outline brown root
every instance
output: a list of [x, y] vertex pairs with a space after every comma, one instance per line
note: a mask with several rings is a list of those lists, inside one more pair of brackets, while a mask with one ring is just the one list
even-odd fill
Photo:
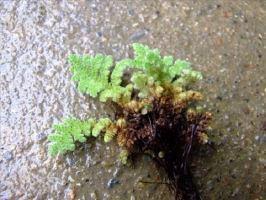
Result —
[[189, 156], [195, 140], [199, 141], [207, 138], [199, 137], [202, 135], [205, 137], [205, 132], [210, 123], [211, 117], [211, 113], [193, 112], [193, 114], [187, 111], [187, 107], [185, 103], [175, 104], [172, 96], [167, 96], [153, 100], [150, 111], [144, 115], [135, 112], [127, 111], [124, 117], [127, 122], [127, 126], [118, 131], [118, 144], [127, 148], [128, 152], [133, 153], [143, 153], [152, 152], [152, 159], [156, 161], [165, 171], [169, 180], [169, 184], [175, 193], [175, 199], [192, 199], [194, 200], [201, 199], [192, 181], [192, 177], [189, 169], [188, 162]]

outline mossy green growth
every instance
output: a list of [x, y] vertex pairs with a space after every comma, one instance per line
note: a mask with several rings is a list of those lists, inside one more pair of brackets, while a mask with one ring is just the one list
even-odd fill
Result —
[[[105, 102], [111, 100], [117, 103], [122, 107], [129, 109], [130, 108], [136, 112], [141, 111], [143, 115], [151, 108], [150, 104], [152, 99], [160, 97], [166, 91], [174, 93], [178, 90], [177, 101], [186, 101], [194, 97], [198, 93], [191, 91], [184, 91], [186, 86], [198, 79], [202, 78], [201, 72], [193, 71], [190, 67], [190, 63], [185, 61], [177, 60], [175, 62], [172, 56], [166, 56], [162, 58], [158, 49], [150, 49], [149, 47], [136, 43], [133, 46], [135, 53], [135, 59], [124, 59], [118, 62], [114, 66], [113, 58], [111, 55], [104, 57], [101, 53], [94, 56], [86, 55], [84, 56], [71, 54], [69, 57], [70, 70], [74, 72], [72, 80], [78, 83], [78, 90], [82, 93], [86, 93], [95, 98], [98, 97], [100, 101]], [[102, 132], [106, 132], [104, 139], [106, 142], [110, 141], [120, 128], [108, 118], [99, 119], [98, 121], [91, 119], [83, 121], [73, 118], [66, 118], [62, 124], [54, 124], [53, 128], [57, 133], [48, 135], [48, 140], [52, 142], [49, 145], [49, 154], [53, 156], [59, 153], [65, 154], [68, 150], [74, 151], [75, 147], [75, 142], [85, 142], [87, 138], [91, 136], [96, 137]], [[128, 83], [122, 85], [123, 72], [126, 67], [135, 69]], [[138, 96], [138, 103], [131, 101]]]

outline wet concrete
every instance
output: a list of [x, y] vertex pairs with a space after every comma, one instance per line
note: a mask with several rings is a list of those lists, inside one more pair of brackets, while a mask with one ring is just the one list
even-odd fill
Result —
[[[133, 56], [131, 43], [138, 42], [153, 48], [159, 48], [163, 55], [172, 55], [177, 59], [190, 60], [194, 69], [202, 72], [204, 79], [192, 87], [203, 93], [204, 98], [201, 104], [214, 115], [213, 130], [209, 132], [211, 140], [215, 142], [218, 153], [205, 146], [197, 152], [197, 158], [192, 161], [195, 182], [203, 199], [265, 199], [266, 135], [265, 125], [266, 115], [266, 56], [266, 1], [229, 0], [223, 1], [208, 0], [203, 2], [186, 0], [181, 2], [171, 1], [87, 1], [83, 0], [73, 1], [58, 0], [54, 1], [2, 0], [0, 4], [1, 56], [0, 64], [1, 76], [1, 138], [0, 161], [0, 199], [71, 199], [71, 194], [75, 193], [77, 199], [169, 199], [173, 197], [165, 185], [150, 185], [140, 189], [137, 184], [140, 178], [145, 178], [151, 181], [164, 181], [164, 175], [146, 156], [135, 159], [134, 166], [122, 166], [118, 160], [119, 149], [115, 142], [104, 144], [100, 138], [79, 146], [77, 151], [51, 158], [47, 156], [47, 135], [52, 133], [51, 124], [60, 122], [66, 117], [76, 117], [82, 119], [90, 117], [98, 118], [112, 113], [114, 109], [112, 104], [101, 104], [96, 100], [78, 93], [75, 84], [70, 81], [71, 75], [67, 61], [69, 53], [92, 54], [100, 53], [113, 55], [117, 60]], [[114, 178], [120, 182], [108, 189], [108, 182]]]

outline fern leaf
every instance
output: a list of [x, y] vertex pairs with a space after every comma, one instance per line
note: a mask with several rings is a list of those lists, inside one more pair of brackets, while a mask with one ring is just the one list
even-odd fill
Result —
[[116, 86], [120, 85], [122, 81], [123, 71], [126, 67], [130, 65], [131, 61], [130, 59], [124, 59], [117, 63], [113, 71], [111, 76], [111, 80], [112, 86]]
[[78, 81], [78, 89], [81, 93], [86, 92], [91, 95], [89, 96], [96, 97], [97, 97], [98, 93], [102, 91], [107, 88], [108, 88], [109, 84], [108, 79], [109, 79], [110, 69], [113, 65], [113, 60], [112, 56], [108, 56], [104, 59], [102, 54], [98, 54], [94, 57], [91, 57], [88, 55], [83, 56], [70, 54], [69, 58], [69, 62], [71, 66], [69, 70], [74, 71], [74, 75], [72, 76], [72, 80], [74, 81]]
[[140, 58], [138, 59], [143, 59], [147, 51], [145, 50], [148, 50], [144, 48], [146, 47], [138, 43], [134, 43], [133, 46], [135, 53], [136, 57]]
[[182, 71], [190, 68], [191, 64], [189, 62], [183, 61], [182, 61], [178, 59], [179, 60], [176, 60], [173, 66], [171, 66], [169, 70], [170, 74], [171, 77], [180, 76], [182, 75]]
[[[191, 70], [189, 62], [178, 60], [174, 61], [173, 56], [165, 56], [162, 58], [158, 49], [151, 49], [147, 46], [135, 43], [133, 46], [135, 53], [135, 59], [125, 59], [117, 62], [111, 74], [110, 70], [113, 65], [113, 56], [104, 57], [101, 53], [94, 56], [87, 55], [83, 56], [70, 54], [69, 58], [70, 70], [74, 72], [72, 80], [78, 83], [78, 90], [83, 93], [86, 93], [93, 97], [99, 96], [100, 101], [106, 102], [109, 98], [124, 107], [128, 102], [132, 101], [132, 96], [136, 94], [141, 102], [146, 97], [146, 101], [152, 99], [151, 97], [160, 97], [168, 92], [167, 90], [174, 90], [176, 95], [176, 101], [179, 102], [197, 100], [201, 98], [201, 94], [194, 92], [185, 92], [184, 89], [190, 83], [202, 78], [201, 73]], [[64, 154], [69, 150], [75, 150], [75, 141], [85, 142], [87, 137], [92, 136], [97, 137], [101, 132], [105, 132], [104, 140], [109, 142], [116, 133], [116, 129], [109, 129], [114, 126], [109, 118], [102, 118], [97, 121], [90, 119], [83, 121], [73, 118], [66, 118], [62, 124], [54, 124], [53, 127], [56, 133], [48, 136], [48, 138], [51, 142], [49, 146], [50, 155], [55, 155], [59, 152]], [[128, 85], [121, 85], [124, 71], [127, 67], [135, 69]], [[123, 156], [123, 163], [126, 159], [126, 152]]]
[[74, 142], [78, 141], [81, 142], [85, 142], [86, 140], [86, 136], [90, 136], [91, 134], [92, 129], [95, 123], [95, 119], [87, 119], [89, 120], [83, 122], [75, 118], [66, 118], [63, 123], [59, 124], [55, 124], [54, 123], [53, 128], [57, 133], [48, 135], [48, 140], [52, 142], [49, 146], [49, 153], [50, 155], [54, 155], [58, 153], [59, 152], [63, 154], [68, 150], [74, 151], [75, 147]]
[[120, 159], [122, 164], [126, 165], [127, 163], [127, 161], [129, 154], [128, 150], [124, 149], [120, 152]]
[[92, 131], [92, 135], [95, 137], [97, 137], [100, 133], [101, 132], [105, 130], [111, 123], [111, 120], [108, 118], [101, 118], [94, 126]]
[[163, 64], [166, 66], [170, 66], [169, 67], [173, 65], [173, 57], [171, 56], [165, 56], [163, 60]]
[[58, 152], [62, 154], [65, 154], [67, 150], [69, 150], [73, 151], [75, 148], [74, 142], [71, 136], [72, 135], [66, 134], [51, 134], [48, 136], [48, 140], [52, 142], [49, 146], [49, 154], [52, 156], [56, 155]]
[[110, 142], [112, 139], [117, 133], [116, 131], [107, 129], [104, 136], [104, 141], [106, 142]]

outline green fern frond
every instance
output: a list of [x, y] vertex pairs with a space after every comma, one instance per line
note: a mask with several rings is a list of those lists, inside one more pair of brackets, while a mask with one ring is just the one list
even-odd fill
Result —
[[128, 158], [129, 154], [128, 150], [124, 149], [120, 152], [120, 160], [122, 164], [126, 165], [127, 163]]
[[92, 130], [92, 134], [95, 138], [96, 137], [103, 131], [112, 123], [110, 119], [108, 118], [103, 118], [99, 119], [97, 123], [96, 122]]
[[81, 121], [75, 118], [66, 118], [63, 123], [59, 124], [55, 124], [54, 123], [53, 128], [57, 133], [51, 134], [48, 136], [48, 140], [52, 142], [49, 145], [49, 154], [53, 156], [57, 154], [58, 152], [63, 154], [68, 150], [74, 151], [75, 147], [74, 143], [78, 141], [80, 142], [84, 142], [86, 141], [86, 137], [93, 136], [98, 136], [101, 131], [105, 128], [111, 123], [110, 119], [106, 119], [104, 118], [99, 120], [98, 122], [91, 118], [85, 121]]
[[107, 88], [108, 88], [109, 84], [108, 79], [109, 79], [110, 69], [113, 65], [113, 60], [112, 56], [108, 56], [104, 59], [102, 54], [98, 54], [94, 57], [90, 57], [89, 55], [84, 56], [76, 55], [71, 54], [69, 57], [69, 62], [71, 66], [69, 70], [74, 71], [74, 74], [72, 78], [73, 81], [78, 81], [78, 90], [83, 93], [83, 92], [87, 92], [89, 95], [93, 97], [97, 97], [98, 93], [102, 91]]
[[146, 75], [147, 74], [135, 73], [134, 73], [131, 79], [132, 83], [133, 81], [134, 89], [139, 90], [138, 97], [143, 98], [145, 98], [154, 93], [154, 87], [151, 86], [154, 84], [154, 78]]
[[110, 142], [115, 135], [117, 134], [116, 130], [110, 129], [111, 130], [107, 129], [104, 136], [104, 141], [106, 142]]
[[151, 85], [161, 86], [165, 89], [174, 86], [174, 88], [186, 87], [190, 83], [192, 83], [196, 80], [201, 78], [201, 73], [190, 70], [190, 63], [185, 61], [178, 60], [174, 61], [172, 56], [166, 56], [162, 58], [158, 49], [150, 49], [149, 47], [135, 43], [133, 45], [135, 52], [135, 59], [126, 59], [122, 60], [116, 64], [110, 76], [110, 69], [113, 65], [113, 59], [110, 55], [105, 58], [101, 54], [97, 54], [95, 57], [75, 55], [70, 55], [69, 60], [71, 65], [70, 70], [75, 72], [72, 78], [73, 81], [78, 81], [78, 90], [81, 92], [87, 92], [90, 96], [95, 97], [100, 96], [100, 101], [105, 102], [109, 99], [118, 103], [130, 101], [133, 90], [126, 87], [121, 86], [122, 80], [123, 72], [126, 67], [135, 68], [139, 70], [133, 73], [131, 80], [133, 84], [133, 88], [139, 92], [138, 96], [141, 98], [145, 98], [152, 94], [152, 89]]
[[202, 79], [202, 74], [199, 72], [187, 69], [183, 69], [185, 70], [182, 70], [182, 75], [171, 84], [175, 87], [185, 87], [190, 83], [194, 83], [196, 80], [201, 79]]
[[174, 61], [173, 62], [173, 57], [171, 56], [165, 56], [163, 60], [163, 64], [166, 66], [171, 67], [172, 66]]
[[178, 59], [178, 60], [175, 61], [174, 65], [170, 66], [169, 70], [171, 77], [180, 76], [182, 75], [182, 71], [190, 68], [191, 64], [189, 62], [183, 61]]
[[100, 97], [100, 101], [101, 101], [105, 102], [107, 99], [111, 99], [116, 102], [117, 99], [119, 99], [124, 91], [125, 88], [124, 88], [120, 86], [115, 86], [109, 89], [107, 89], [102, 92], [101, 91]]
[[[154, 83], [158, 86], [166, 87], [172, 85], [175, 87], [184, 87], [191, 83], [195, 82], [197, 79], [201, 79], [201, 75], [200, 72], [192, 71], [190, 68], [191, 63], [184, 61], [178, 60], [174, 61], [172, 56], [165, 56], [162, 60], [160, 53], [158, 49], [154, 49], [152, 50], [148, 47], [140, 44], [133, 44], [135, 52], [136, 58], [131, 61], [131, 67], [136, 68], [141, 70], [141, 72], [135, 72], [132, 78], [134, 82], [134, 88], [139, 88], [140, 85], [143, 85], [143, 78], [138, 80], [134, 77], [141, 77], [141, 75], [135, 75], [138, 73], [142, 73], [149, 77], [153, 77]], [[143, 88], [142, 88], [139, 96], [144, 96], [148, 94], [147, 92], [143, 91], [142, 92]], [[145, 86], [144, 89], [145, 91]]]
[[58, 152], [62, 154], [65, 154], [67, 150], [69, 150], [73, 151], [75, 148], [74, 142], [72, 136], [70, 134], [66, 134], [67, 133], [63, 134], [51, 134], [48, 136], [48, 140], [52, 142], [49, 146], [49, 153], [51, 156], [55, 156]]
[[122, 81], [123, 71], [126, 67], [130, 66], [131, 60], [129, 59], [124, 59], [117, 63], [111, 75], [111, 80], [112, 86], [116, 86], [120, 85]]
[[[94, 97], [99, 96], [100, 101], [105, 102], [109, 99], [124, 107], [128, 102], [132, 101], [133, 94], [136, 94], [140, 99], [153, 99], [149, 97], [159, 97], [165, 93], [168, 89], [173, 90], [177, 94], [176, 101], [183, 101], [194, 98], [199, 99], [199, 94], [197, 98], [189, 93], [182, 93], [187, 85], [194, 82], [198, 79], [202, 79], [202, 75], [198, 72], [191, 70], [189, 62], [178, 60], [174, 61], [173, 56], [165, 56], [162, 58], [158, 49], [151, 49], [147, 46], [135, 43], [133, 46], [135, 53], [135, 59], [124, 59], [116, 63], [111, 73], [111, 68], [113, 65], [113, 56], [104, 57], [101, 53], [94, 56], [87, 55], [83, 56], [70, 54], [69, 58], [70, 70], [74, 72], [72, 80], [78, 83], [78, 90], [83, 93], [85, 92]], [[51, 142], [49, 149], [50, 154], [54, 155], [59, 152], [64, 153], [68, 150], [75, 150], [75, 141], [85, 142], [87, 137], [92, 136], [96, 137], [102, 132], [106, 131], [104, 138], [105, 141], [110, 141], [115, 134], [114, 130], [108, 129], [112, 123], [109, 118], [103, 118], [96, 121], [93, 118], [83, 122], [74, 118], [66, 118], [62, 124], [55, 124], [53, 127], [57, 133], [49, 135], [48, 138]], [[134, 68], [134, 72], [127, 85], [121, 85], [124, 71], [127, 67]]]

